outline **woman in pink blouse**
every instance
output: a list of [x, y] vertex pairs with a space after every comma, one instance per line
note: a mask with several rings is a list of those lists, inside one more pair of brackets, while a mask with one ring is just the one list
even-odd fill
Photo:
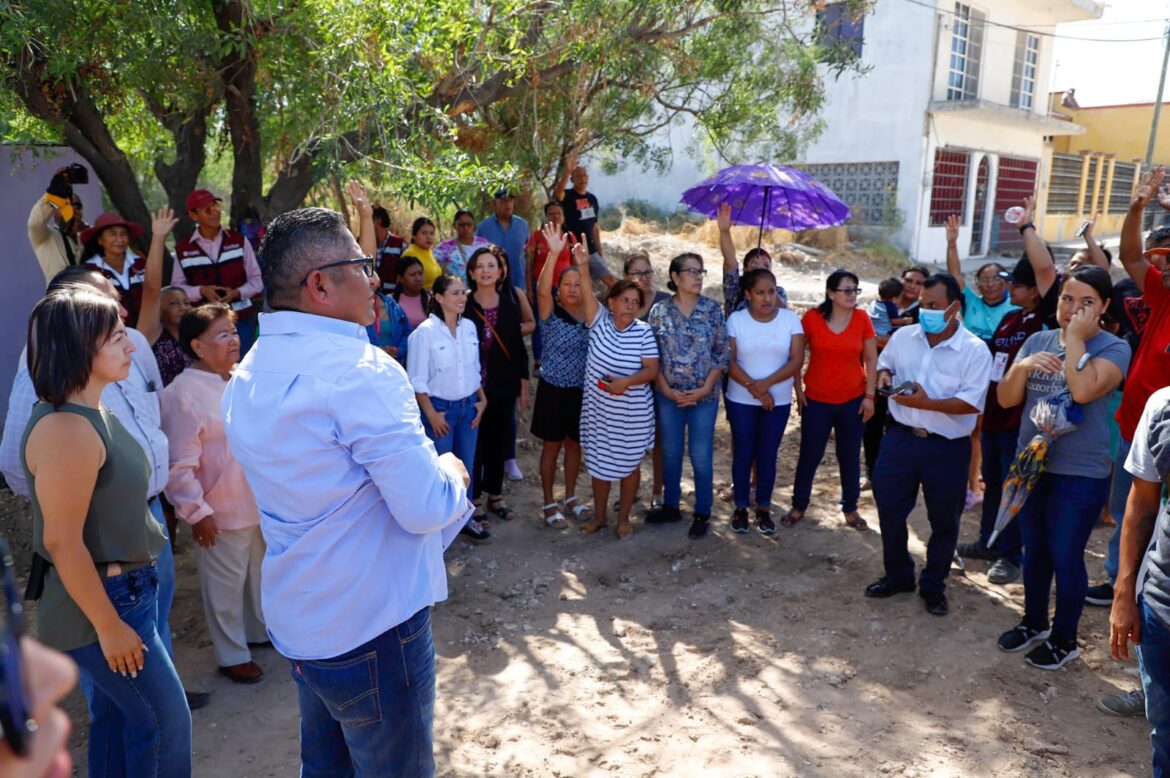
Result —
[[237, 683], [255, 683], [263, 679], [263, 671], [252, 659], [249, 644], [268, 642], [261, 609], [261, 565], [266, 547], [260, 531], [258, 509], [242, 469], [232, 456], [225, 434], [220, 408], [221, 399], [240, 352], [240, 340], [235, 329], [235, 315], [227, 305], [216, 303], [198, 307], [184, 314], [179, 325], [179, 345], [195, 362], [161, 393], [162, 427], [170, 443], [170, 470], [166, 495], [180, 518], [191, 525], [197, 548], [198, 575], [209, 629], [220, 673]]

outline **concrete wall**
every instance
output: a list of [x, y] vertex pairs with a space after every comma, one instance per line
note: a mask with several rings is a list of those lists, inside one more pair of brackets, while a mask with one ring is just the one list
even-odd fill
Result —
[[[0, 244], [6, 247], [4, 262], [4, 283], [0, 289], [0, 412], [6, 412], [9, 392], [20, 354], [26, 339], [28, 315], [36, 301], [42, 296], [45, 286], [44, 277], [27, 237], [28, 216], [33, 205], [43, 194], [55, 169], [72, 162], [85, 162], [69, 148], [60, 147], [0, 146]], [[88, 220], [92, 221], [102, 209], [101, 190], [91, 170], [91, 183], [75, 188], [82, 200]]]
[[[1148, 143], [1153, 114], [1153, 103], [1130, 105], [1105, 106], [1074, 109], [1059, 107], [1059, 111], [1070, 116], [1073, 122], [1084, 127], [1086, 131], [1083, 135], [1054, 138], [1054, 151], [1065, 153], [1077, 153], [1083, 149], [1114, 154], [1119, 161], [1128, 162], [1144, 159]], [[1162, 127], [1155, 140], [1154, 162], [1170, 162], [1170, 130], [1165, 129], [1170, 120], [1170, 102], [1165, 102], [1160, 119]]]

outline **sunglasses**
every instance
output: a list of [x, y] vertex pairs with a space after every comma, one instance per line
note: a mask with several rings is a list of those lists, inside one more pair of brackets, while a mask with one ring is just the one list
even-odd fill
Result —
[[364, 273], [367, 278], [372, 278], [375, 273], [373, 265], [373, 257], [369, 256], [363, 256], [324, 264], [311, 269], [304, 279], [300, 282], [300, 286], [306, 286], [309, 277], [314, 272], [325, 270], [331, 268], [360, 264]]
[[17, 594], [14, 582], [12, 557], [6, 542], [0, 537], [0, 563], [4, 601], [0, 609], [0, 702], [0, 729], [6, 742], [16, 755], [25, 755], [29, 749], [31, 736], [37, 727], [28, 708], [27, 688], [20, 648], [20, 640], [25, 631], [25, 621], [22, 603]]

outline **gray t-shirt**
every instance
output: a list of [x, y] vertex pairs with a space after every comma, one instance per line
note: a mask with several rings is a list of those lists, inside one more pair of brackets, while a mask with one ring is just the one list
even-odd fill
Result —
[[[1170, 474], [1170, 386], [1157, 391], [1150, 397], [1139, 420], [1125, 467], [1134, 477], [1154, 483], [1165, 482]], [[1145, 558], [1146, 576], [1138, 576], [1138, 590], [1163, 623], [1170, 623], [1170, 517], [1167, 512], [1167, 504], [1163, 501], [1158, 515], [1149, 550]]]
[[[1107, 478], [1112, 468], [1108, 419], [1110, 392], [1094, 401], [1080, 406], [1085, 418], [1073, 430], [1056, 439], [1050, 448], [1045, 471], [1060, 475]], [[1055, 374], [1034, 371], [1028, 374], [1023, 416], [1017, 448], [1027, 445], [1038, 432], [1029, 415], [1036, 404], [1068, 389], [1063, 371]], [[1116, 365], [1125, 376], [1132, 355], [1126, 342], [1109, 333], [1101, 331], [1085, 344], [1092, 359], [1104, 359]], [[1032, 354], [1046, 352], [1055, 354], [1063, 360], [1066, 350], [1060, 342], [1061, 330], [1049, 330], [1033, 334], [1025, 342], [1015, 359], [1019, 360]]]

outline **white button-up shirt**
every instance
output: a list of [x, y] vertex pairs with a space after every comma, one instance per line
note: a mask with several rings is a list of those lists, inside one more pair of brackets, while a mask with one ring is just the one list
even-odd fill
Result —
[[443, 552], [471, 513], [463, 480], [453, 468], [441, 466], [432, 442], [426, 437], [412, 387], [398, 362], [368, 341], [365, 329], [357, 324], [296, 311], [260, 314], [260, 337], [230, 379], [222, 403], [228, 441], [255, 495], [267, 548], [262, 570], [262, 604], [269, 633], [280, 654], [293, 659], [328, 659], [358, 647], [448, 595]]
[[[878, 358], [878, 369], [891, 371], [894, 385], [907, 381], [918, 382], [931, 399], [960, 399], [978, 410], [983, 408], [989, 385], [992, 362], [990, 351], [984, 342], [960, 325], [951, 337], [931, 347], [920, 325], [909, 325], [896, 330]], [[894, 420], [902, 424], [923, 429], [953, 439], [969, 436], [974, 430], [978, 413], [954, 415], [904, 406], [890, 397], [889, 408]]]
[[478, 334], [475, 326], [468, 318], [460, 317], [457, 327], [457, 337], [453, 336], [447, 324], [436, 315], [432, 314], [408, 336], [407, 367], [410, 380], [416, 392], [445, 400], [461, 400], [476, 392], [481, 383]]
[[[136, 347], [128, 377], [119, 382], [108, 385], [101, 395], [101, 403], [108, 408], [144, 449], [151, 469], [148, 498], [152, 498], [162, 492], [167, 483], [169, 463], [168, 441], [161, 428], [159, 397], [162, 381], [157, 362], [149, 343], [139, 331], [126, 327], [127, 334]], [[13, 492], [29, 498], [29, 489], [22, 462], [22, 440], [34, 405], [38, 399], [28, 371], [26, 353], [22, 351], [11, 391], [0, 447], [0, 469]]]

